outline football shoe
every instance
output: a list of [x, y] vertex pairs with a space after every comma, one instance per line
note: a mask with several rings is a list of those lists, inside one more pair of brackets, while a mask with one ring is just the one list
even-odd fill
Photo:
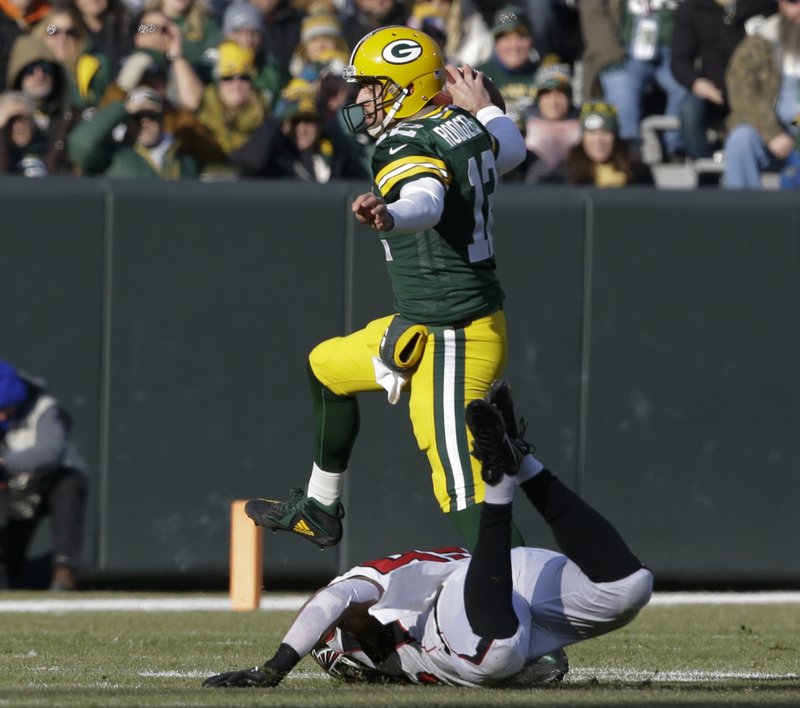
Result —
[[504, 474], [516, 476], [523, 453], [512, 442], [507, 434], [502, 415], [497, 408], [484, 399], [475, 399], [468, 404], [465, 411], [466, 423], [473, 437], [472, 455], [482, 464], [481, 474], [484, 481], [493, 486], [499, 483]]
[[522, 688], [546, 684], [551, 684], [561, 682], [569, 669], [569, 664], [567, 656], [563, 649], [559, 649], [526, 664], [520, 671], [504, 680], [499, 685], [506, 687]]
[[510, 385], [506, 379], [496, 379], [492, 383], [485, 397], [487, 401], [496, 407], [502, 416], [508, 436], [515, 445], [525, 454], [535, 452], [535, 447], [523, 439], [527, 426], [523, 418], [516, 419]]
[[340, 501], [325, 506], [313, 498], [306, 497], [303, 488], [291, 488], [288, 500], [284, 502], [275, 500], [257, 499], [248, 501], [245, 506], [246, 515], [253, 520], [256, 525], [268, 528], [274, 531], [288, 531], [308, 540], [322, 549], [338, 545], [344, 532], [341, 519], [345, 516], [344, 508]]

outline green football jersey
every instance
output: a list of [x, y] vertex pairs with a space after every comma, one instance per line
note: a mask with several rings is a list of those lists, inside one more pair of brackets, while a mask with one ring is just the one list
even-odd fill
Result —
[[404, 121], [389, 131], [377, 142], [373, 158], [374, 190], [389, 203], [398, 200], [403, 185], [424, 177], [435, 177], [445, 186], [444, 213], [437, 225], [420, 233], [381, 232], [381, 236], [393, 289], [396, 309], [407, 320], [433, 326], [443, 326], [470, 321], [499, 309], [505, 297], [495, 273], [491, 207], [498, 177], [495, 165], [497, 142], [476, 118], [460, 108], [448, 105], [419, 119]]

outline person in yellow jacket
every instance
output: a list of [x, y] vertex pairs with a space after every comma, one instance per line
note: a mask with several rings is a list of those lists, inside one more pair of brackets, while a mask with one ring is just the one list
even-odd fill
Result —
[[244, 144], [250, 136], [263, 121], [267, 114], [263, 96], [252, 86], [255, 75], [254, 55], [251, 49], [243, 47], [233, 42], [225, 41], [220, 44], [218, 58], [214, 73], [215, 82], [204, 89], [199, 112], [199, 121], [213, 133], [217, 143], [226, 156]]

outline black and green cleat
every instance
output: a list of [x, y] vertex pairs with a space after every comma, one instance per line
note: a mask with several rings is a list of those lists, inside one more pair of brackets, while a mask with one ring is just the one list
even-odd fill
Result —
[[257, 499], [248, 501], [245, 506], [246, 515], [257, 525], [276, 531], [286, 531], [299, 535], [323, 549], [335, 546], [340, 542], [343, 534], [342, 519], [346, 513], [340, 500], [330, 505], [324, 505], [312, 498], [306, 497], [303, 488], [291, 488], [288, 501]]

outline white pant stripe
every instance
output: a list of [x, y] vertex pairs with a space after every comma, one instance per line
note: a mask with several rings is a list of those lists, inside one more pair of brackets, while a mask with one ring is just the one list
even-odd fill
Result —
[[456, 490], [456, 510], [464, 510], [467, 506], [465, 491], [465, 474], [461, 464], [461, 458], [459, 453], [457, 432], [460, 418], [456, 417], [455, 404], [456, 340], [455, 332], [451, 330], [445, 330], [443, 334], [444, 344], [444, 355], [443, 360], [444, 366], [442, 400], [444, 421], [446, 456], [453, 473], [453, 483]]

